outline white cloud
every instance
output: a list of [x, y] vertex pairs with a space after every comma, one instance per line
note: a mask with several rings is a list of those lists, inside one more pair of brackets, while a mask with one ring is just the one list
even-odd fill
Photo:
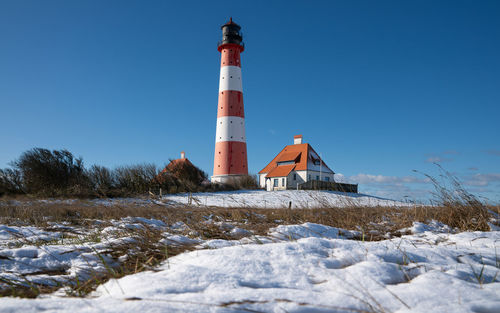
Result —
[[[434, 188], [429, 178], [414, 176], [394, 176], [376, 175], [361, 173], [351, 176], [346, 176], [341, 173], [335, 174], [335, 181], [339, 182], [354, 183], [359, 184], [359, 192], [397, 200], [426, 201], [433, 198]], [[500, 185], [500, 173], [492, 173], [480, 174], [478, 173], [473, 175], [461, 176], [459, 180], [462, 181], [464, 186], [467, 186], [469, 191], [480, 194], [494, 192], [488, 186], [495, 186]], [[443, 184], [447, 184], [446, 180]]]
[[446, 151], [434, 154], [426, 154], [427, 158], [424, 162], [431, 163], [436, 163], [449, 162], [454, 160], [449, 156], [453, 155], [457, 155], [461, 154], [458, 151], [454, 150], [446, 150]]
[[487, 150], [486, 153], [491, 155], [500, 156], [500, 150]]
[[419, 178], [412, 176], [396, 176], [374, 175], [361, 173], [353, 176], [346, 176], [341, 173], [337, 173], [335, 176], [335, 181], [339, 182], [359, 184], [359, 190], [361, 193], [365, 193], [385, 198], [400, 200], [406, 200], [425, 199], [429, 197], [430, 190], [419, 189], [409, 185], [409, 184], [420, 183], [428, 183], [428, 178]]
[[446, 158], [438, 156], [431, 156], [426, 159], [426, 162], [431, 163], [439, 163], [451, 161], [453, 159], [447, 158]]
[[414, 183], [425, 183], [429, 180], [419, 178], [412, 176], [391, 176], [377, 175], [365, 174], [361, 173], [348, 178], [349, 181], [356, 182], [362, 184], [393, 184]]
[[500, 182], [500, 173], [490, 173], [486, 174], [476, 174], [467, 178], [464, 183], [465, 185], [472, 186], [487, 186], [491, 183]]

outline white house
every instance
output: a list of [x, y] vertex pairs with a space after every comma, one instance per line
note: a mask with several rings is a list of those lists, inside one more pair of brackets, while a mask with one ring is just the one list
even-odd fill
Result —
[[261, 188], [265, 188], [269, 191], [276, 190], [296, 189], [302, 183], [314, 180], [330, 182], [334, 182], [334, 172], [322, 161], [320, 157], [308, 143], [302, 143], [302, 135], [294, 136], [294, 145], [288, 145], [263, 169], [259, 173], [259, 183]]

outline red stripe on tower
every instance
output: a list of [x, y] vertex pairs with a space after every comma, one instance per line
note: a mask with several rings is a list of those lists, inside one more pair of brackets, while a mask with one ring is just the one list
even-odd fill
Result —
[[240, 31], [241, 27], [237, 24], [233, 22], [231, 17], [229, 22], [221, 26], [223, 38], [218, 45], [218, 50], [221, 54], [221, 63], [217, 120], [214, 165], [213, 175], [211, 179], [212, 182], [226, 182], [232, 178], [248, 174], [245, 128], [240, 55], [244, 48]]

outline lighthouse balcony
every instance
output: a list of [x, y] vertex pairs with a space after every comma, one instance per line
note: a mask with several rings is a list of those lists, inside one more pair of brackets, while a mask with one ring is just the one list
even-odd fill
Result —
[[235, 44], [240, 46], [244, 49], [241, 50], [244, 50], [245, 46], [244, 42], [233, 42], [230, 40], [220, 40], [219, 42], [218, 40], [217, 46], [218, 48], [223, 45], [228, 44]]

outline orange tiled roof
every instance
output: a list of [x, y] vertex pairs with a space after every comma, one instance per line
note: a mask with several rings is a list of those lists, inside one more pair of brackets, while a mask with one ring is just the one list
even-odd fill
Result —
[[295, 168], [295, 164], [290, 164], [288, 165], [281, 165], [276, 167], [269, 172], [266, 176], [267, 177], [283, 177], [288, 176], [289, 173]]
[[[314, 150], [307, 142], [303, 144], [299, 144], [287, 145], [270, 163], [259, 172], [259, 174], [270, 173], [273, 169], [277, 167], [277, 162], [282, 162], [288, 159], [286, 161], [290, 161], [295, 160], [295, 166], [294, 170], [298, 171], [307, 170], [308, 158], [311, 151], [317, 154]], [[327, 165], [323, 161], [321, 164], [331, 171]], [[293, 155], [298, 155], [295, 159], [289, 159]]]
[[277, 161], [278, 162], [294, 161], [300, 156], [301, 152], [299, 151], [289, 151], [291, 152], [286, 152], [281, 155]]

